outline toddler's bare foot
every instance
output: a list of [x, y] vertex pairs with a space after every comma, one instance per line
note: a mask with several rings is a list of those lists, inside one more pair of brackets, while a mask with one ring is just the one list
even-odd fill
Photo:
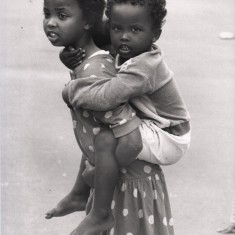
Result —
[[103, 218], [99, 216], [99, 217], [88, 214], [87, 216], [79, 225], [70, 235], [100, 235], [101, 232], [111, 229], [114, 225], [114, 220], [113, 215], [110, 215], [106, 217], [103, 217]]
[[46, 219], [50, 219], [54, 217], [59, 217], [67, 215], [76, 211], [84, 211], [86, 206], [87, 200], [87, 196], [83, 195], [79, 195], [73, 192], [70, 193], [58, 203], [56, 207], [46, 213], [45, 217]]

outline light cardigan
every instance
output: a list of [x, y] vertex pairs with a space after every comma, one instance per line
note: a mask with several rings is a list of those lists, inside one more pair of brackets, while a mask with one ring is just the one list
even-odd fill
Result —
[[92, 84], [88, 82], [78, 79], [74, 81], [73, 86], [77, 90], [76, 97], [71, 97], [71, 103], [76, 107], [81, 107], [92, 110], [101, 111], [106, 111], [114, 108], [134, 98], [133, 104], [138, 109], [137, 114], [142, 118], [154, 119], [160, 128], [165, 129], [169, 132], [176, 135], [183, 135], [190, 131], [190, 125], [189, 123], [190, 117], [174, 78], [173, 72], [168, 67], [163, 59], [161, 51], [158, 47], [153, 47], [153, 50], [139, 55], [127, 61], [121, 66], [119, 67], [119, 71], [116, 76], [109, 79], [101, 79], [101, 78], [94, 80]]

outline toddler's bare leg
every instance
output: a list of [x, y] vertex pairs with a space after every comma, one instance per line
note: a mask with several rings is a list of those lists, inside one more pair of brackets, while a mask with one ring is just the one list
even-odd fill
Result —
[[91, 235], [100, 234], [100, 232], [107, 230], [113, 227], [114, 223], [114, 219], [111, 212], [111, 204], [115, 187], [118, 179], [119, 173], [119, 167], [114, 154], [117, 145], [117, 141], [110, 130], [106, 130], [108, 131], [103, 131], [96, 137], [95, 144], [96, 157], [95, 158], [95, 191], [93, 204], [92, 208], [90, 212], [87, 216], [80, 224], [70, 235]]
[[139, 128], [138, 128], [126, 135], [119, 138], [118, 145], [116, 149], [115, 155], [119, 165], [121, 166], [119, 167], [125, 167], [132, 163], [137, 157], [138, 155], [141, 151], [143, 147], [142, 139], [141, 134]]
[[66, 196], [58, 203], [56, 207], [51, 210], [47, 212], [45, 217], [46, 219], [50, 219], [54, 217], [60, 217], [72, 213], [76, 211], [81, 211], [85, 210], [86, 204], [89, 196], [90, 188], [85, 182], [82, 176], [82, 174], [85, 168], [85, 162], [84, 158], [82, 158], [77, 178], [73, 188], [70, 193]]

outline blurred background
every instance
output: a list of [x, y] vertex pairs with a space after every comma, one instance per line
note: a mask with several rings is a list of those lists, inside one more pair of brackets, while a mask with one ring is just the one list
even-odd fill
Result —
[[[52, 46], [45, 36], [42, 27], [43, 16], [42, 12], [43, 0], [13, 0], [9, 1], [3, 0], [0, 4], [1, 9], [0, 20], [0, 78], [1, 168], [1, 235], [39, 235], [43, 234], [58, 235], [69, 234], [78, 224], [84, 213], [77, 213], [61, 218], [56, 218], [49, 220], [44, 219], [45, 212], [55, 206], [59, 200], [69, 192], [75, 180], [79, 165], [81, 154], [74, 138], [70, 114], [61, 97], [61, 91], [65, 83], [70, 79], [68, 71], [59, 60], [58, 54], [60, 49]], [[220, 39], [220, 32], [230, 32], [235, 33], [235, 0], [169, 0], [167, 4], [168, 12], [167, 20], [158, 44], [164, 52], [166, 61], [175, 74], [176, 79], [181, 89], [191, 115], [192, 123], [192, 142], [190, 150], [178, 164], [162, 168], [166, 177], [173, 212], [176, 235], [215, 235], [217, 229], [228, 224], [232, 205], [232, 199], [235, 192], [235, 125], [234, 121], [235, 113], [235, 39]]]

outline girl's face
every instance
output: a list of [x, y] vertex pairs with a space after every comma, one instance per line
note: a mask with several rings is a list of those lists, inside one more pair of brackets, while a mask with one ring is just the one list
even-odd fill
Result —
[[119, 4], [113, 5], [111, 10], [110, 25], [110, 31], [111, 41], [113, 46], [116, 51], [122, 58], [126, 60], [142, 53], [150, 50], [152, 45], [155, 34], [154, 33], [151, 16], [145, 6], [133, 5], [129, 3]]
[[45, 16], [43, 21], [43, 25], [45, 33], [52, 45], [57, 46], [64, 46], [66, 47], [71, 46], [75, 48], [79, 43], [84, 33], [84, 29], [86, 22], [84, 18], [81, 10], [76, 0], [44, 0], [44, 7], [43, 11]]

